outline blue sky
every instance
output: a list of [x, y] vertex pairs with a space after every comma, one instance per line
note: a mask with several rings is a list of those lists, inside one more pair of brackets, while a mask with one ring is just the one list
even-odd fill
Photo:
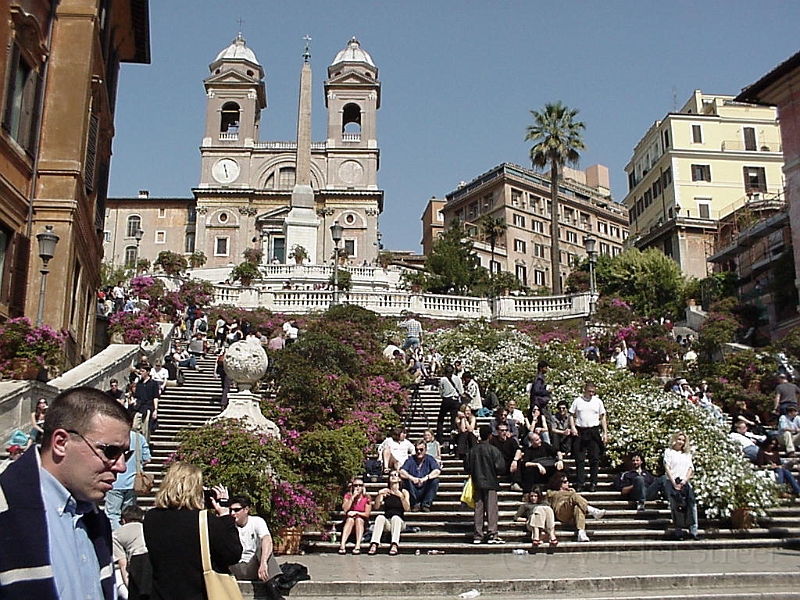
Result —
[[442, 196], [504, 161], [529, 166], [525, 129], [531, 121], [529, 112], [557, 99], [578, 110], [587, 130], [580, 168], [600, 163], [610, 168], [613, 197], [621, 201], [627, 188], [624, 170], [636, 143], [654, 121], [684, 104], [695, 88], [708, 93], [735, 94], [799, 50], [800, 2], [787, 0], [683, 2], [483, 0], [362, 0], [150, 0], [151, 65], [123, 65], [120, 79], [109, 195], [127, 197], [147, 188], [152, 196], [190, 197], [199, 177], [205, 103], [202, 81], [217, 53], [234, 39], [239, 29], [265, 69], [269, 107], [262, 115], [261, 140], [293, 140], [296, 135], [297, 92], [305, 35], [310, 35], [314, 76], [313, 140], [325, 140], [326, 118], [322, 88], [328, 64], [354, 34], [376, 62], [382, 84], [382, 104], [378, 116], [378, 139], [381, 150], [380, 187], [385, 190], [385, 207], [379, 223], [387, 249], [420, 251], [420, 217], [430, 196]]

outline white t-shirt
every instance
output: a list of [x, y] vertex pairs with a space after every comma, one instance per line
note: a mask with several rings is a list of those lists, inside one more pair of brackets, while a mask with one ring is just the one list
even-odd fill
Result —
[[395, 441], [393, 438], [389, 437], [381, 444], [380, 451], [381, 455], [384, 447], [388, 447], [391, 454], [401, 465], [407, 460], [409, 456], [414, 454], [415, 450], [414, 444], [407, 439], [406, 439], [401, 442]]
[[243, 527], [237, 527], [243, 551], [239, 562], [249, 562], [260, 546], [260, 542], [263, 537], [271, 535], [266, 522], [261, 517], [255, 516], [248, 516], [248, 520]]
[[575, 417], [575, 426], [579, 428], [595, 427], [600, 425], [600, 418], [606, 413], [603, 402], [599, 397], [595, 395], [588, 401], [582, 396], [577, 397], [573, 402], [569, 412]]
[[620, 352], [615, 355], [612, 359], [617, 369], [623, 369], [627, 368], [628, 361], [627, 357], [624, 352]]
[[665, 469], [668, 469], [673, 478], [678, 478], [686, 482], [689, 469], [693, 469], [692, 458], [691, 453], [677, 451], [671, 448], [666, 448], [664, 455], [664, 461]]

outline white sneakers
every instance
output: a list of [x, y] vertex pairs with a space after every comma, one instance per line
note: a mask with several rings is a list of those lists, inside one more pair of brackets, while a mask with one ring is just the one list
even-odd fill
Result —
[[580, 529], [577, 532], [577, 542], [589, 542], [590, 540], [588, 536], [585, 531], [586, 530]]
[[589, 506], [587, 510], [588, 514], [592, 517], [596, 519], [602, 519], [606, 512], [604, 509], [600, 509], [590, 506]]

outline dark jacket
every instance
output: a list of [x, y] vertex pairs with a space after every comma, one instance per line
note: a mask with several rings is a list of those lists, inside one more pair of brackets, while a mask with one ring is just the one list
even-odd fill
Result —
[[[4, 600], [59, 600], [50, 561], [46, 513], [40, 487], [39, 466], [36, 455], [36, 447], [31, 447], [0, 475], [0, 507], [5, 499], [7, 507], [0, 510], [0, 597]], [[96, 509], [82, 517], [88, 536], [92, 543], [102, 572], [107, 575], [100, 581], [104, 597], [108, 600], [114, 599], [110, 522], [103, 512]], [[8, 586], [1, 583], [10, 571], [17, 571]], [[47, 570], [47, 576], [35, 571], [26, 578], [24, 569]]]
[[[152, 568], [153, 579], [151, 595], [152, 600], [205, 600], [199, 533], [199, 510], [154, 508], [148, 511], [144, 521], [144, 533]], [[219, 573], [228, 573], [228, 567], [239, 562], [242, 552], [238, 531], [232, 516], [217, 517], [212, 511], [208, 513], [208, 531], [212, 568]]]
[[480, 489], [498, 490], [500, 486], [498, 476], [505, 471], [505, 462], [502, 453], [494, 446], [487, 442], [481, 442], [470, 450], [465, 459], [465, 468], [472, 478], [473, 487]]
[[[551, 393], [547, 389], [543, 373], [538, 373], [531, 388], [530, 397], [530, 407], [536, 405], [543, 411], [548, 405], [551, 399]], [[528, 417], [530, 420], [530, 411]]]

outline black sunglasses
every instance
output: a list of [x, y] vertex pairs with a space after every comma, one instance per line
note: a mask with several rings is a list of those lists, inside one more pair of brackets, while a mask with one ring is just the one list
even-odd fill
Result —
[[[114, 464], [122, 455], [126, 461], [134, 454], [134, 450], [124, 448], [119, 446], [106, 444], [92, 440], [75, 430], [66, 430], [68, 433], [78, 435], [95, 453], [102, 460], [109, 461]], [[102, 456], [96, 451], [98, 450], [102, 451]]]

